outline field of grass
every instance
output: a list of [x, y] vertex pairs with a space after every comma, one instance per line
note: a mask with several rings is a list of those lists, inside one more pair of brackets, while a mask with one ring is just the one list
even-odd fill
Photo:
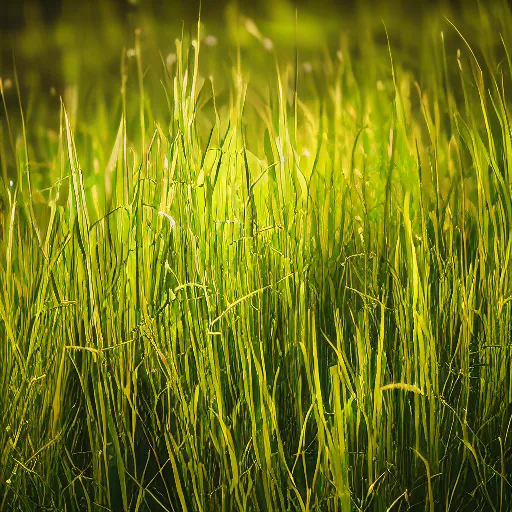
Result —
[[117, 22], [107, 8], [91, 17], [70, 2], [62, 20], [50, 28], [35, 20], [2, 45], [0, 144], [0, 510], [29, 511], [391, 511], [512, 511], [512, 12], [505, 2], [467, 2], [458, 10], [435, 6], [414, 15], [405, 3], [398, 11], [362, 2], [347, 14], [324, 17], [273, 2], [261, 19], [244, 16], [243, 7], [229, 6], [218, 19], [183, 24], [142, 8]]

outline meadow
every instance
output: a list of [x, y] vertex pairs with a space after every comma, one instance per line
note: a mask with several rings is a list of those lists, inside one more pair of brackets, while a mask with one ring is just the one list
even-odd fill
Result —
[[206, 512], [505, 511], [512, 510], [512, 137], [512, 11], [505, 1], [463, 3], [460, 10], [441, 4], [413, 12], [406, 1], [394, 10], [384, 3], [358, 3], [345, 15], [322, 16], [283, 2], [268, 3], [265, 16], [251, 16], [233, 2], [214, 20], [200, 14], [190, 23], [141, 6], [121, 19], [104, 3], [99, 13], [69, 2], [61, 20], [49, 28], [34, 17], [26, 28], [0, 44], [0, 506], [0, 511], [155, 511]]

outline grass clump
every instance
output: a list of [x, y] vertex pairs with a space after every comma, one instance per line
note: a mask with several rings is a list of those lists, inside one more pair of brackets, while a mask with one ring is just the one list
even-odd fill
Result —
[[[76, 45], [62, 55], [63, 83], [46, 94], [40, 77], [15, 73], [0, 86], [4, 108], [0, 134], [2, 238], [0, 246], [0, 504], [2, 510], [346, 511], [383, 510], [510, 510], [512, 490], [512, 406], [511, 157], [510, 105], [512, 16], [505, 3], [461, 9], [453, 21], [434, 9], [418, 21], [405, 17], [401, 28], [388, 12], [386, 24], [362, 4], [332, 44], [333, 29], [327, 23], [323, 53], [307, 35], [323, 33], [313, 14], [261, 25], [228, 8], [224, 35], [210, 36], [201, 20], [190, 36], [184, 30], [168, 53], [157, 54], [162, 28], [157, 19], [140, 13], [140, 26], [122, 52], [120, 81], [100, 69], [93, 76], [79, 74], [92, 66], [85, 55], [66, 77]], [[56, 47], [73, 34], [63, 25], [55, 31]], [[114, 46], [123, 39], [122, 27], [106, 29]], [[19, 48], [28, 48], [34, 33], [28, 30]], [[279, 43], [279, 34], [291, 32], [297, 38]], [[476, 14], [480, 25], [465, 40]]]

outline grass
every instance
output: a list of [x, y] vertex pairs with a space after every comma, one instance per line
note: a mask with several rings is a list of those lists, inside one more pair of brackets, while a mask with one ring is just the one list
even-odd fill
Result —
[[[281, 3], [265, 22], [242, 17], [230, 6], [221, 25], [211, 22], [217, 39], [207, 38], [208, 19], [182, 31], [170, 56], [164, 19], [142, 13], [130, 20], [142, 28], [135, 32], [119, 23], [98, 22], [97, 35], [108, 47], [78, 37], [63, 21], [52, 33], [36, 23], [15, 39], [19, 72], [2, 60], [0, 145], [3, 237], [0, 246], [0, 510], [340, 511], [459, 510], [507, 511], [512, 505], [512, 237], [510, 91], [512, 84], [512, 13], [505, 3], [467, 4], [458, 13], [431, 7], [419, 20], [361, 3], [349, 20], [324, 22]], [[41, 78], [44, 63], [63, 82], [53, 90]], [[121, 55], [121, 78], [109, 70]]]

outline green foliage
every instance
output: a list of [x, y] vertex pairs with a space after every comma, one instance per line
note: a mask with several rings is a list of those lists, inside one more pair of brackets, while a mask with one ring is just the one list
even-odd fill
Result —
[[[332, 44], [335, 23], [296, 13], [283, 3], [266, 22], [252, 21], [230, 6], [222, 26], [200, 21], [191, 36], [184, 32], [170, 49], [163, 19], [140, 12], [134, 19], [141, 24], [124, 48], [122, 23], [97, 23], [107, 48], [91, 40], [87, 48], [63, 21], [50, 36], [37, 24], [20, 36], [20, 77], [4, 63], [1, 89], [4, 111], [0, 126], [0, 463], [0, 510], [124, 510], [221, 511], [510, 510], [512, 492], [512, 195], [510, 110], [512, 15], [505, 3], [468, 5], [447, 19], [435, 8], [419, 20], [359, 5]], [[49, 67], [53, 48], [62, 49], [62, 84], [54, 90], [25, 63], [44, 53], [46, 40]], [[121, 80], [112, 78], [110, 64], [121, 54]]]

